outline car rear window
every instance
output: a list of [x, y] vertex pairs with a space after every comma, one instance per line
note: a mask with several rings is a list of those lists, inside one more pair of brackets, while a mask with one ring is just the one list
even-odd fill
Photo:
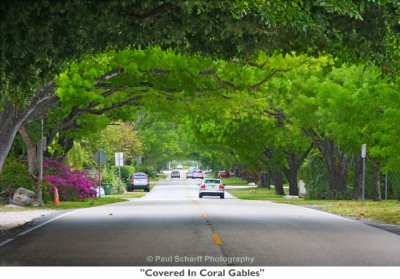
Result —
[[219, 184], [220, 182], [220, 180], [216, 179], [209, 179], [205, 180], [205, 183], [212, 183]]
[[134, 179], [147, 179], [147, 177], [143, 175], [136, 175], [135, 174]]

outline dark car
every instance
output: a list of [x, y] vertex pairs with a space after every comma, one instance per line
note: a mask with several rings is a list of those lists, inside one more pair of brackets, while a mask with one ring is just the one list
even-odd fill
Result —
[[192, 171], [188, 171], [186, 174], [186, 179], [191, 178], [193, 178], [193, 172]]
[[171, 178], [180, 178], [180, 172], [178, 171], [172, 171], [171, 174]]
[[150, 180], [149, 176], [145, 173], [141, 172], [135, 172], [130, 178], [130, 182], [128, 186], [128, 191], [133, 191], [138, 189], [142, 189], [147, 192], [151, 191], [150, 190]]
[[[219, 171], [217, 175], [217, 178], [224, 178], [228, 177], [228, 172], [223, 170], [224, 171]], [[235, 175], [235, 173], [231, 172], [229, 172], [229, 177], [234, 177]]]

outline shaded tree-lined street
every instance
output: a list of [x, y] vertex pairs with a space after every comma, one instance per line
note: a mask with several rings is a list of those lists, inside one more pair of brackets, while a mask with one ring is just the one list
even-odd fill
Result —
[[[0, 5], [0, 209], [10, 210], [8, 204], [60, 208], [92, 207], [71, 212], [41, 227], [3, 243], [0, 249], [0, 265], [219, 265], [215, 262], [170, 262], [174, 256], [244, 257], [254, 259], [246, 265], [295, 265], [342, 266], [399, 265], [399, 236], [355, 221], [308, 208], [256, 200], [294, 198], [301, 203], [314, 202], [323, 208], [330, 201], [355, 206], [342, 214], [399, 224], [400, 208], [400, 47], [400, 6], [397, 0], [364, 1], [360, 0], [303, 1], [260, 0], [184, 1], [175, 0], [85, 1], [36, 1], [28, 5], [22, 1], [4, 0]], [[211, 177], [227, 176], [228, 181], [255, 185], [254, 189], [237, 192], [226, 193], [226, 199], [207, 198], [199, 199], [197, 181], [165, 179], [164, 168], [170, 168], [171, 162], [181, 171], [194, 171], [198, 176], [201, 170]], [[157, 178], [161, 180], [149, 194], [126, 193], [127, 189], [134, 189], [135, 179], [150, 189]], [[26, 203], [18, 202], [18, 191], [30, 196]], [[116, 152], [125, 156], [117, 165], [113, 159]], [[360, 148], [367, 145], [366, 158], [361, 159]], [[102, 186], [107, 196], [98, 198]], [[370, 208], [380, 209], [376, 215]]]
[[[16, 239], [0, 248], [0, 264], [5, 265], [67, 266], [76, 265], [102, 266], [193, 265], [213, 265], [226, 266], [225, 262], [217, 262], [219, 258], [243, 257], [244, 261], [241, 265], [282, 266], [377, 266], [399, 265], [400, 236], [348, 219], [307, 208], [259, 201], [242, 201], [227, 195], [225, 201], [213, 197], [198, 199], [197, 180], [168, 180], [161, 181], [146, 197], [127, 202], [81, 210], [68, 215]], [[217, 245], [215, 233], [223, 244]], [[180, 260], [186, 256], [198, 262], [191, 262], [188, 258]]]

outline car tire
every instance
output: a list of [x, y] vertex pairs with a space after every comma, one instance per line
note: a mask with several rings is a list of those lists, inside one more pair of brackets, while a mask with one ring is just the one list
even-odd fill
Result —
[[204, 196], [201, 194], [199, 194], [199, 198], [202, 198]]
[[149, 192], [150, 190], [150, 188], [148, 186], [146, 189], [145, 187], [145, 192]]
[[221, 194], [220, 197], [220, 199], [224, 199], [224, 194]]

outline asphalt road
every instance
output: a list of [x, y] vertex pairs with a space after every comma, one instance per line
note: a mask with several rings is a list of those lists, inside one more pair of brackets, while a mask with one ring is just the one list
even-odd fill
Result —
[[198, 181], [179, 179], [161, 181], [146, 197], [121, 203], [79, 210], [60, 216], [55, 220], [29, 232], [0, 247], [0, 265], [37, 266], [120, 266], [208, 265], [315, 266], [400, 266], [400, 236], [355, 221], [319, 211], [302, 207], [259, 201], [250, 201], [238, 200], [227, 194], [224, 200], [214, 197], [198, 198]]

